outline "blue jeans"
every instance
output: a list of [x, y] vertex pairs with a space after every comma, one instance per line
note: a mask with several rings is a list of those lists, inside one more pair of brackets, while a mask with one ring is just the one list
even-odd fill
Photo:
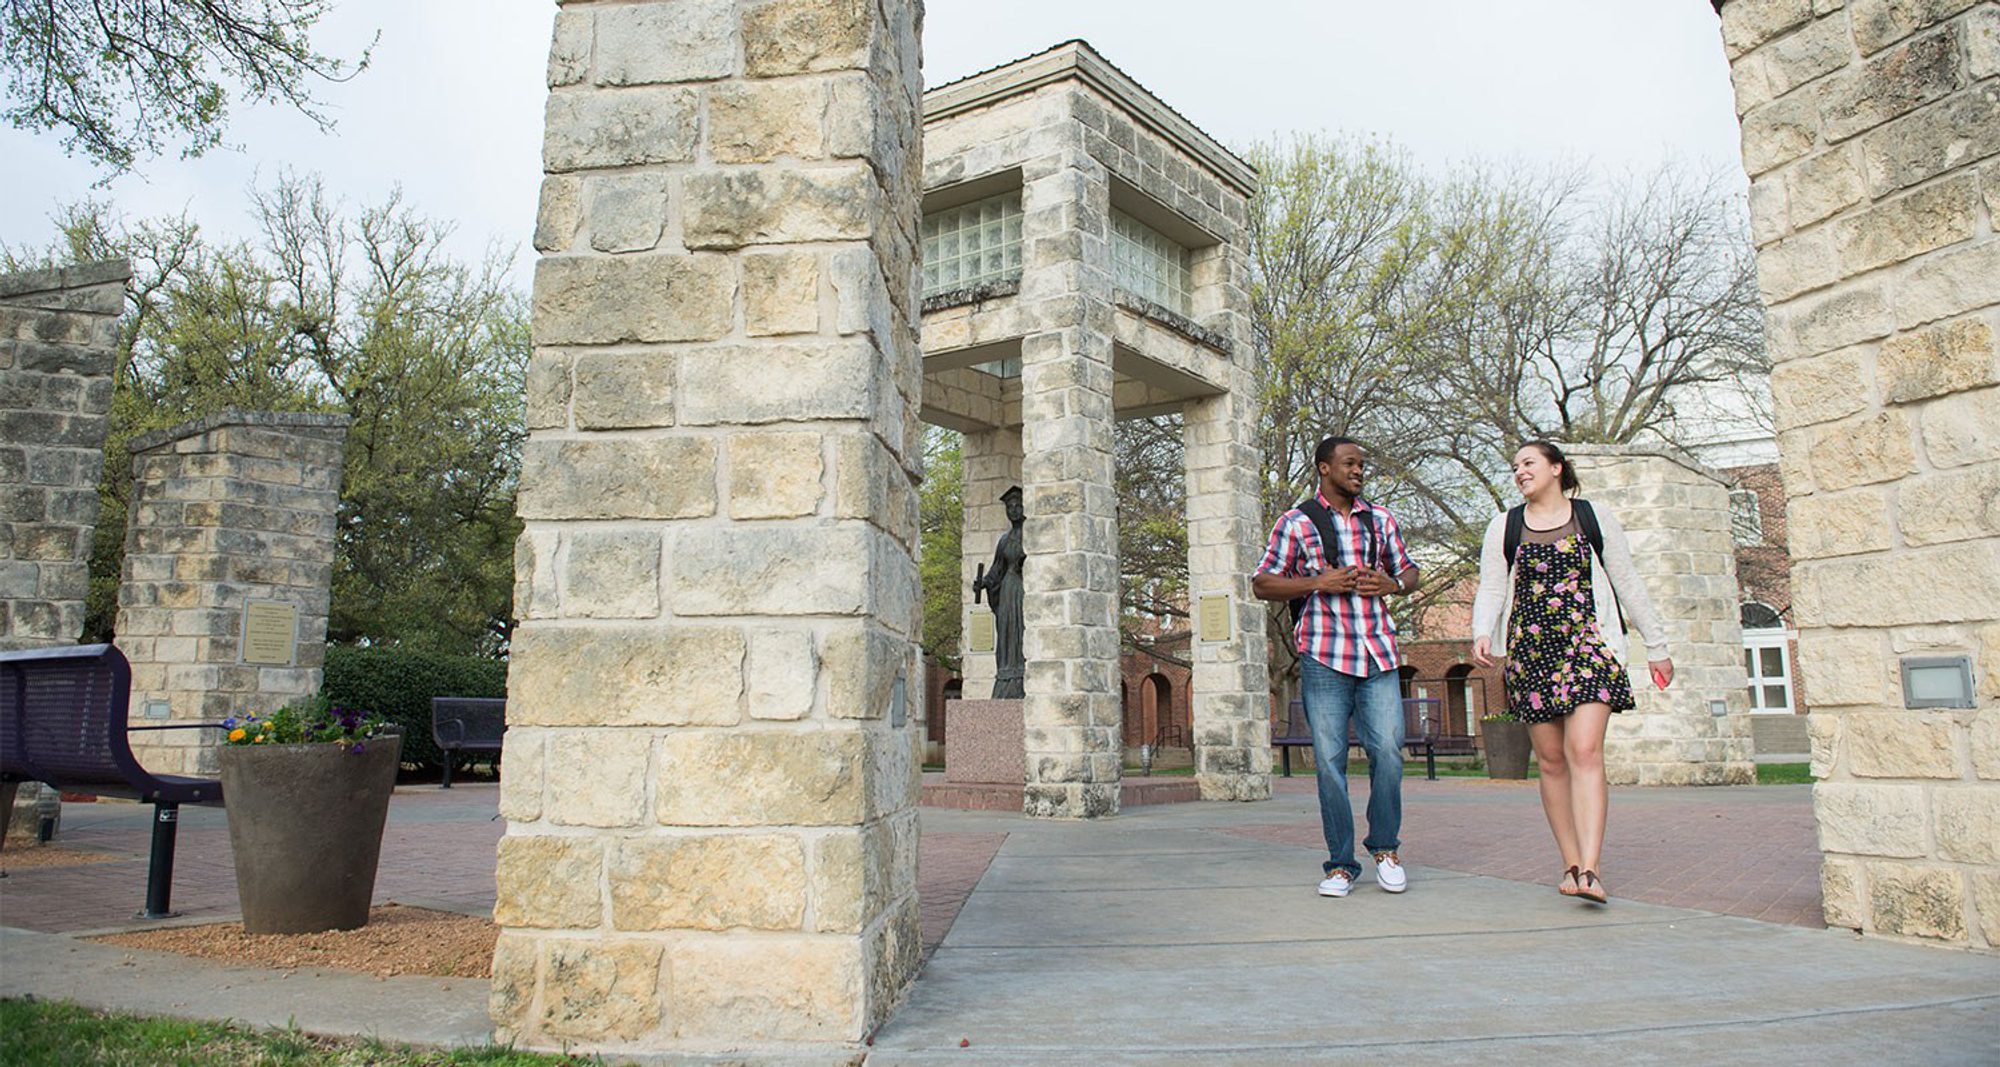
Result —
[[1309, 656], [1300, 657], [1303, 700], [1313, 739], [1319, 804], [1329, 859], [1323, 866], [1327, 874], [1342, 868], [1352, 877], [1360, 873], [1354, 850], [1354, 818], [1347, 788], [1349, 717], [1370, 763], [1370, 795], [1367, 808], [1369, 834], [1363, 845], [1372, 853], [1399, 849], [1404, 732], [1399, 673], [1394, 670], [1378, 671], [1365, 679], [1337, 672]]

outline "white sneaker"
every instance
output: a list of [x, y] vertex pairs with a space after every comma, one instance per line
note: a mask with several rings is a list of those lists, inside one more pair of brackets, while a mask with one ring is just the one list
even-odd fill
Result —
[[1383, 890], [1393, 893], [1401, 893], [1407, 889], [1407, 874], [1394, 851], [1375, 854], [1377, 882]]
[[1320, 896], [1335, 897], [1343, 897], [1349, 894], [1352, 886], [1352, 878], [1343, 870], [1336, 869], [1318, 885], [1318, 892]]

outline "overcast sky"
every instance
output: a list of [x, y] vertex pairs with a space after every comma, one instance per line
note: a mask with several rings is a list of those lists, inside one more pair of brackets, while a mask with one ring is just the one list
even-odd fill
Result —
[[[1607, 176], [1650, 168], [1673, 156], [1722, 171], [1740, 188], [1736, 127], [1716, 15], [1705, 0], [1010, 0], [930, 0], [924, 33], [926, 82], [937, 85], [1078, 36], [1231, 148], [1296, 130], [1365, 133], [1394, 139], [1429, 167], [1471, 158], [1541, 165], [1586, 165]], [[339, 127], [325, 135], [300, 116], [273, 108], [238, 108], [228, 136], [242, 151], [216, 151], [197, 161], [155, 160], [104, 189], [92, 190], [95, 170], [62, 154], [53, 136], [0, 129], [0, 240], [14, 247], [40, 245], [54, 236], [49, 217], [56, 205], [95, 194], [136, 218], [188, 210], [211, 234], [240, 234], [246, 226], [244, 189], [285, 169], [323, 174], [331, 191], [355, 203], [376, 203], [398, 183], [420, 211], [457, 222], [456, 251], [469, 259], [495, 246], [526, 268], [538, 186], [544, 66], [553, 8], [546, 0], [336, 0], [318, 43], [333, 54], [352, 56], [379, 29], [374, 66], [352, 82], [322, 89]]]

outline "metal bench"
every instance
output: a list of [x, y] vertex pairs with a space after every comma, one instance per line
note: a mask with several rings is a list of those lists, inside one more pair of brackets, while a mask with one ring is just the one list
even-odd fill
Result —
[[[1422, 754], [1426, 757], [1427, 780], [1436, 780], [1435, 757], [1441, 752], [1448, 755], [1456, 753], [1456, 736], [1448, 738], [1440, 735], [1442, 717], [1437, 698], [1407, 698], [1402, 701], [1405, 730], [1405, 746], [1412, 755]], [[1292, 748], [1312, 746], [1312, 738], [1302, 699], [1289, 701], [1284, 719], [1273, 732], [1272, 745], [1280, 749], [1283, 777], [1292, 777], [1290, 754]], [[1350, 747], [1360, 744], [1355, 726], [1351, 720], [1348, 741]], [[1465, 738], [1465, 752], [1471, 752], [1470, 738]]]
[[130, 749], [130, 731], [221, 728], [219, 724], [201, 723], [129, 726], [130, 666], [113, 645], [101, 644], [0, 653], [0, 782], [9, 810], [15, 789], [21, 782], [38, 781], [67, 792], [132, 799], [153, 805], [151, 852], [143, 919], [170, 917], [170, 893], [180, 804], [221, 805], [224, 796], [218, 780], [152, 773], [140, 765]]
[[505, 699], [499, 698], [433, 697], [432, 703], [434, 741], [445, 755], [441, 788], [450, 789], [453, 760], [461, 752], [501, 752], [505, 726]]

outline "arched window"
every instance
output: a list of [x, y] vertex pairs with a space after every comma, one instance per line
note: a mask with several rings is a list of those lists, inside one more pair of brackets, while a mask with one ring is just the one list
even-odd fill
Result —
[[1446, 695], [1444, 712], [1443, 733], [1452, 736], [1470, 736], [1469, 724], [1472, 718], [1473, 700], [1471, 690], [1471, 675], [1474, 668], [1469, 664], [1457, 664], [1446, 671]]
[[1412, 665], [1405, 664], [1399, 670], [1399, 675], [1402, 698], [1408, 699], [1417, 695], [1415, 691], [1415, 683], [1418, 676], [1418, 669]]
[[1745, 601], [1740, 608], [1740, 616], [1741, 628], [1746, 631], [1755, 630], [1784, 629], [1784, 623], [1779, 613], [1769, 605], [1756, 601]]

